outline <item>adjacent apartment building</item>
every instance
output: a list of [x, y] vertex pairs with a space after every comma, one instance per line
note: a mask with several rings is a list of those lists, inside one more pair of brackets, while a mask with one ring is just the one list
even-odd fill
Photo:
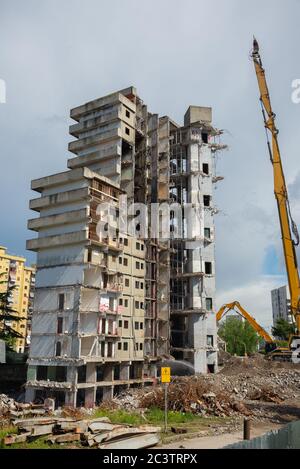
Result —
[[[215, 298], [214, 213], [213, 187], [221, 178], [215, 175], [214, 154], [225, 147], [219, 143], [220, 132], [212, 127], [212, 112], [210, 108], [191, 106], [186, 113], [182, 127], [168, 117], [150, 113], [134, 88], [130, 87], [72, 109], [70, 114], [75, 123], [70, 126], [70, 133], [75, 139], [69, 145], [69, 151], [76, 155], [68, 160], [68, 170], [32, 181], [32, 189], [41, 195], [30, 201], [30, 208], [40, 215], [29, 221], [28, 228], [38, 232], [38, 237], [28, 241], [27, 248], [37, 252], [37, 275], [27, 387], [27, 400], [48, 396], [55, 397], [58, 404], [91, 406], [131, 386], [150, 385], [157, 380], [157, 363], [166, 357], [190, 361], [197, 373], [217, 372], [217, 334], [215, 316]], [[188, 204], [200, 223], [189, 222], [183, 209]], [[153, 233], [153, 206], [158, 208], [155, 212], [158, 229]], [[165, 235], [164, 225], [169, 227], [169, 236]], [[124, 199], [126, 203], [125, 217], [123, 210]], [[182, 230], [178, 237], [178, 224]], [[123, 230], [124, 217], [127, 224]]]
[[35, 267], [26, 267], [26, 259], [22, 257], [9, 254], [6, 247], [0, 246], [0, 283], [0, 291], [7, 291], [9, 287], [13, 287], [11, 298], [11, 308], [15, 311], [15, 315], [21, 318], [19, 321], [10, 321], [9, 325], [22, 337], [15, 339], [14, 350], [19, 353], [23, 353], [28, 350], [30, 344], [31, 326], [31, 320], [33, 308], [33, 304], [35, 281]]
[[291, 323], [293, 322], [290, 307], [290, 302], [288, 288], [286, 285], [277, 289], [271, 291], [272, 312], [273, 318], [273, 325], [275, 326], [278, 320], [283, 319]]

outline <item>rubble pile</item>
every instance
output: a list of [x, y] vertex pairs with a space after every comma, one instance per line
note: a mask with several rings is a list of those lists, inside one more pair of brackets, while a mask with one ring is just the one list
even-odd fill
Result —
[[[257, 401], [279, 404], [288, 399], [292, 399], [300, 396], [300, 367], [289, 363], [268, 362], [263, 356], [257, 355], [251, 358], [242, 359], [234, 357], [228, 359], [223, 369], [219, 374], [211, 375], [175, 378], [169, 386], [168, 395], [169, 409], [174, 411], [189, 412], [205, 416], [229, 416], [234, 414], [249, 415], [255, 412], [252, 405], [250, 410], [248, 406], [250, 402]], [[128, 410], [143, 410], [153, 407], [164, 409], [164, 389], [158, 386], [149, 390], [130, 390], [114, 398], [108, 405], [112, 408], [122, 408]]]
[[265, 370], [263, 374], [259, 374], [253, 375], [252, 373], [246, 372], [228, 376], [220, 374], [213, 377], [204, 377], [205, 381], [212, 382], [212, 385], [217, 386], [221, 389], [226, 389], [231, 395], [235, 396], [240, 400], [261, 400], [267, 402], [274, 402], [279, 403], [287, 399], [297, 397], [300, 392], [300, 371], [279, 369], [276, 373], [272, 370]]
[[[245, 415], [249, 414], [248, 409], [242, 404], [238, 405], [237, 399], [232, 399], [232, 396], [224, 389], [219, 389], [202, 379], [202, 377], [194, 377], [190, 378], [176, 378], [169, 387], [168, 396], [169, 409], [174, 411], [195, 413], [201, 415], [228, 416], [237, 411]], [[147, 408], [154, 406], [164, 410], [164, 390], [159, 387], [148, 392], [141, 398], [140, 405]]]
[[35, 439], [43, 436], [49, 445], [62, 445], [71, 443], [75, 443], [80, 446], [91, 447], [102, 449], [133, 449], [148, 448], [154, 446], [160, 442], [160, 427], [156, 427], [145, 425], [137, 427], [133, 427], [129, 425], [115, 425], [110, 422], [109, 418], [105, 417], [87, 420], [77, 420], [69, 417], [65, 418], [52, 417], [48, 417], [29, 419], [18, 419], [11, 422], [17, 429], [17, 433], [7, 435], [3, 440], [4, 446], [11, 446], [12, 444], [29, 442]]
[[0, 394], [0, 418], [13, 417], [20, 417], [28, 415], [36, 416], [46, 414], [47, 410], [44, 405], [28, 403], [20, 403], [11, 398], [4, 394]]
[[16, 403], [13, 399], [4, 394], [0, 394], [0, 415], [3, 416], [7, 415], [11, 410], [17, 410]]

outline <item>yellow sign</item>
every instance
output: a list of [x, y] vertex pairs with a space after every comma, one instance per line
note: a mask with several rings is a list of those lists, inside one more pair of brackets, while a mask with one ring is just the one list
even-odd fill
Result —
[[161, 382], [164, 383], [170, 383], [171, 379], [171, 368], [169, 367], [162, 367], [161, 370]]

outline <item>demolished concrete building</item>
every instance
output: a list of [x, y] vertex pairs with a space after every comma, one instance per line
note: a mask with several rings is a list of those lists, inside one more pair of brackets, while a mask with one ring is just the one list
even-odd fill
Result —
[[[76, 123], [70, 126], [70, 134], [76, 138], [68, 147], [76, 156], [69, 159], [67, 171], [32, 181], [32, 189], [42, 194], [39, 198], [31, 200], [30, 207], [41, 215], [29, 221], [28, 228], [38, 232], [38, 238], [27, 241], [27, 248], [37, 252], [37, 275], [26, 396], [27, 401], [54, 396], [59, 404], [92, 406], [130, 386], [151, 385], [157, 379], [157, 364], [160, 359], [172, 357], [190, 362], [197, 373], [217, 372], [217, 336], [215, 316], [215, 277], [213, 185], [220, 179], [215, 176], [214, 153], [224, 147], [218, 142], [219, 131], [213, 128], [211, 108], [191, 106], [186, 113], [182, 127], [168, 117], [150, 113], [134, 88], [130, 87], [70, 110]], [[167, 224], [170, 230], [170, 236], [163, 235], [160, 210], [157, 213], [159, 230], [153, 235], [151, 223], [145, 227], [140, 215], [143, 205], [146, 209], [146, 219], [152, 219], [152, 205], [169, 207]], [[188, 204], [195, 209], [201, 224], [188, 223], [184, 214], [180, 224], [172, 204], [182, 207]], [[120, 230], [120, 203], [125, 194], [127, 207], [134, 203], [134, 210], [126, 216], [135, 230]], [[112, 225], [113, 235], [98, 232], [99, 224], [107, 230]], [[112, 209], [114, 214], [108, 219], [102, 216]], [[107, 211], [99, 211], [98, 206], [105, 202]], [[179, 223], [182, 228], [180, 236], [175, 236]]]

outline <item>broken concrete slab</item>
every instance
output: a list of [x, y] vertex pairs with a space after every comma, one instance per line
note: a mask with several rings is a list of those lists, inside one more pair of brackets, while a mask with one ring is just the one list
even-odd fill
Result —
[[54, 432], [72, 432], [83, 433], [87, 432], [88, 428], [88, 422], [84, 420], [81, 421], [77, 420], [79, 421], [65, 422], [57, 422], [54, 427]]
[[89, 423], [96, 423], [98, 422], [111, 423], [111, 420], [107, 417], [98, 417], [100, 418], [92, 419], [88, 420]]
[[54, 431], [53, 430], [54, 425], [52, 424], [48, 425], [36, 425], [32, 427], [31, 431], [31, 435], [33, 436], [37, 436], [50, 434]]
[[109, 434], [109, 432], [100, 433], [97, 435], [90, 435], [87, 439], [88, 446], [93, 447], [91, 446], [96, 446], [96, 445], [105, 441]]
[[119, 439], [115, 441], [107, 442], [99, 444], [98, 447], [100, 449], [104, 449], [108, 450], [113, 449], [139, 449], [148, 448], [154, 446], [160, 442], [160, 439], [158, 435], [153, 433], [147, 434], [142, 434], [134, 436], [130, 438]]
[[21, 427], [25, 426], [44, 425], [55, 424], [57, 421], [57, 419], [49, 417], [42, 417], [44, 418], [24, 419], [19, 419], [13, 420], [12, 424], [20, 428]]
[[92, 422], [88, 427], [91, 432], [96, 433], [104, 431], [110, 431], [121, 426], [112, 425], [111, 423], [101, 422], [97, 421], [99, 422]]
[[135, 435], [142, 434], [153, 434], [157, 433], [161, 431], [161, 427], [140, 426], [142, 427], [132, 427], [130, 428], [126, 427], [116, 428], [107, 434], [105, 441], [115, 440], [120, 439], [127, 438]]

